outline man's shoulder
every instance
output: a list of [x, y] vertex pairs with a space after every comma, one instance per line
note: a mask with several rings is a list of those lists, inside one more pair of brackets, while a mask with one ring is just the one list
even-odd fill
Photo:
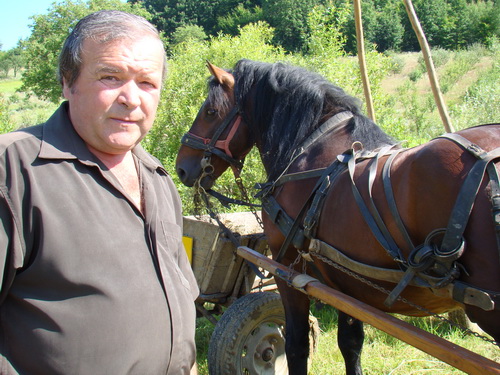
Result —
[[4, 154], [6, 150], [16, 145], [22, 145], [23, 148], [28, 147], [29, 144], [40, 144], [42, 135], [42, 124], [34, 126], [3, 134], [0, 134], [0, 155]]
[[169, 175], [160, 160], [144, 149], [141, 145], [137, 145], [132, 152], [142, 163], [152, 170], [161, 171], [164, 175]]

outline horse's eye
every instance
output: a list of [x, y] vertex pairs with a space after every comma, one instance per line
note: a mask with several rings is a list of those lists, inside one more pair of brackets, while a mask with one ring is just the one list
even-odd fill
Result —
[[212, 116], [216, 114], [217, 114], [218, 111], [216, 109], [210, 108], [208, 109], [207, 109], [206, 113], [208, 114], [206, 115]]

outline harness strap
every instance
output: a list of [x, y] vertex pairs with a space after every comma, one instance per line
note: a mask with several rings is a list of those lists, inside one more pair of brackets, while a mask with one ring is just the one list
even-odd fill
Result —
[[[348, 111], [344, 111], [336, 114], [329, 119], [317, 128], [294, 152], [288, 164], [284, 169], [281, 174], [272, 184], [272, 188], [282, 184], [296, 178], [299, 179], [303, 177], [297, 174], [295, 178], [291, 177], [292, 174], [286, 174], [291, 165], [296, 161], [299, 156], [303, 154], [306, 150], [318, 140], [341, 123], [350, 119], [355, 116], [352, 112]], [[303, 173], [308, 173], [309, 171], [299, 172], [300, 175]], [[308, 178], [307, 176], [302, 178]]]
[[305, 239], [302, 231], [298, 231], [301, 215], [299, 214], [295, 220], [288, 215], [281, 207], [274, 196], [270, 195], [266, 195], [261, 198], [262, 203], [262, 207], [273, 223], [277, 225], [281, 232], [286, 236], [278, 254], [276, 261], [280, 261], [285, 254], [286, 250], [290, 244], [297, 248], [302, 248]]
[[243, 169], [243, 160], [238, 160], [228, 155], [220, 149], [214, 147], [210, 148], [208, 144], [201, 140], [204, 138], [202, 138], [190, 133], [185, 133], [181, 140], [181, 144], [182, 144], [194, 149], [205, 150], [203, 151], [209, 152], [215, 155], [229, 163], [229, 164], [234, 166], [239, 169]]
[[304, 220], [304, 235], [308, 238], [312, 238], [316, 235], [317, 225], [322, 209], [323, 204], [332, 182], [336, 180], [337, 176], [346, 169], [346, 160], [354, 158], [353, 153], [344, 153], [342, 158], [340, 158], [334, 161], [323, 176], [317, 183], [321, 182], [315, 193], [312, 203]]
[[[299, 231], [300, 225], [309, 205], [310, 201], [315, 199], [317, 195], [317, 192], [333, 172], [337, 171], [336, 174], [338, 174], [342, 168], [338, 168], [343, 164], [336, 159], [332, 164], [323, 171], [323, 175], [317, 182], [315, 186], [312, 190], [309, 196], [295, 220], [291, 219], [281, 208], [274, 197], [270, 195], [262, 198], [263, 207], [268, 213], [268, 203], [273, 199], [275, 203], [280, 209], [282, 216], [287, 216], [289, 220], [293, 220], [292, 225], [287, 228], [282, 227], [278, 225], [280, 229], [285, 235], [285, 239], [280, 248], [276, 261], [280, 262], [292, 242], [296, 248], [301, 248], [305, 239], [305, 231]], [[299, 239], [300, 243], [296, 241]]]
[[345, 121], [350, 119], [355, 115], [349, 111], [344, 111], [340, 112], [333, 116], [316, 129], [302, 144], [300, 148], [297, 149], [296, 154], [292, 160], [292, 161], [301, 154], [309, 147], [315, 143], [315, 142], [326, 135], [332, 128]]
[[[440, 279], [428, 275], [425, 279], [415, 276], [406, 285], [429, 288], [435, 294], [442, 297], [452, 298], [458, 302], [478, 307], [486, 311], [491, 311], [500, 308], [500, 304], [495, 303], [492, 297], [499, 293], [490, 291], [472, 286], [456, 280], [441, 288], [433, 288], [433, 285], [439, 283]], [[317, 254], [328, 259], [341, 266], [359, 275], [380, 281], [384, 281], [397, 284], [399, 285], [407, 273], [402, 270], [378, 267], [359, 262], [349, 257], [338, 249], [323, 241], [316, 239], [312, 239], [309, 246], [309, 251], [313, 256]]]
[[450, 139], [474, 155], [478, 160], [470, 170], [459, 192], [457, 200], [453, 208], [447, 228], [439, 251], [444, 254], [451, 252], [460, 246], [467, 223], [470, 215], [480, 186], [488, 166], [492, 161], [500, 157], [500, 147], [489, 152], [485, 151], [465, 138], [457, 134], [451, 134], [447, 133], [439, 138]]
[[215, 147], [224, 150], [226, 154], [230, 156], [230, 157], [234, 157], [233, 156], [229, 148], [230, 143], [239, 127], [241, 123], [241, 116], [237, 116], [235, 121], [228, 134], [225, 140], [217, 140], [215, 143]]
[[300, 172], [290, 173], [283, 175], [275, 182], [273, 186], [276, 187], [282, 185], [287, 182], [293, 181], [297, 181], [305, 179], [313, 178], [322, 176], [326, 168], [320, 168], [316, 169], [310, 170]]
[[492, 208], [492, 214], [495, 225], [495, 230], [497, 239], [497, 243], [500, 259], [500, 180], [498, 172], [493, 163], [490, 163], [487, 168], [490, 179], [491, 194]]
[[405, 260], [399, 248], [387, 228], [374, 204], [372, 194], [371, 192], [374, 178], [377, 170], [378, 160], [380, 154], [379, 152], [373, 161], [370, 169], [369, 182], [369, 194], [372, 210], [368, 208], [356, 185], [354, 178], [356, 163], [356, 157], [348, 161], [348, 168], [352, 183], [351, 186], [354, 196], [360, 210], [360, 211], [375, 237], [380, 244], [389, 254], [395, 261], [401, 264]]
[[230, 198], [222, 194], [211, 189], [210, 189], [206, 191], [206, 193], [217, 199], [224, 207], [229, 208], [231, 204], [240, 205], [240, 206], [257, 207], [262, 207], [261, 205], [252, 203], [246, 202], [242, 200]]
[[402, 150], [400, 150], [390, 155], [384, 166], [382, 174], [383, 174], [382, 180], [387, 201], [394, 220], [407, 245], [410, 250], [413, 250], [415, 247], [411, 238], [407, 231], [399, 213], [395, 199], [393, 190], [391, 182], [391, 167], [393, 162], [395, 158]]

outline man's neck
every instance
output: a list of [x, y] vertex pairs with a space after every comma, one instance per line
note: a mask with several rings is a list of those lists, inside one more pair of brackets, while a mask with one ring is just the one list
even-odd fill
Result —
[[91, 152], [113, 173], [132, 200], [137, 208], [142, 212], [143, 211], [141, 186], [140, 188], [139, 176], [135, 162], [131, 151], [121, 154], [110, 154], [101, 152], [92, 148], [93, 147], [88, 146]]

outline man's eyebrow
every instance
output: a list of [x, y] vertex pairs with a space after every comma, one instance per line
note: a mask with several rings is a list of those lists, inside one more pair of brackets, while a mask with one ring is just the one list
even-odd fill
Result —
[[122, 70], [116, 67], [110, 66], [100, 66], [99, 68], [98, 66], [95, 72], [98, 73], [121, 73], [122, 71]]

